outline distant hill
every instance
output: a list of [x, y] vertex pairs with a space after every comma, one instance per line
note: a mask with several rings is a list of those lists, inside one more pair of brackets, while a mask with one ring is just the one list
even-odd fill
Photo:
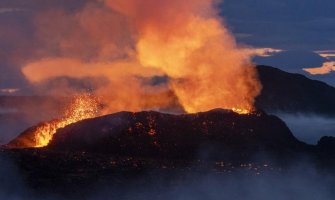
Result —
[[256, 107], [269, 112], [278, 112], [276, 111], [292, 113], [306, 113], [323, 115], [328, 116], [335, 116], [335, 88], [330, 86], [323, 82], [310, 79], [302, 75], [289, 73], [269, 66], [256, 66], [259, 73], [259, 77], [263, 86], [263, 90], [260, 96], [256, 100]]

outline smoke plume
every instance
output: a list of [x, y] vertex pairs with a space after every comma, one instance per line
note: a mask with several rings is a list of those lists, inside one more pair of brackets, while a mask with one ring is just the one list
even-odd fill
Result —
[[[106, 112], [113, 112], [123, 110], [137, 111], [141, 110], [165, 108], [179, 103], [185, 111], [192, 112], [205, 111], [216, 108], [236, 109], [249, 110], [253, 109], [254, 98], [260, 93], [261, 87], [258, 81], [256, 72], [250, 60], [251, 55], [238, 46], [216, 10], [216, 1], [212, 0], [157, 0], [98, 0], [88, 4], [74, 14], [61, 10], [46, 11], [36, 17], [37, 36], [43, 47], [36, 52], [35, 58], [25, 64], [22, 71], [31, 82], [38, 85], [59, 77], [65, 77], [83, 79], [91, 77], [108, 79], [108, 83], [96, 89], [95, 92], [107, 106]], [[167, 81], [157, 84], [145, 81], [154, 77], [168, 77]]]

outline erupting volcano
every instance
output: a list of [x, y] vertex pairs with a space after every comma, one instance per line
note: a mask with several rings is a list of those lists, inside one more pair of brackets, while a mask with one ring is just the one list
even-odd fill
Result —
[[[335, 168], [335, 134], [330, 133], [335, 129], [335, 88], [320, 81], [310, 80], [312, 76], [319, 80], [328, 80], [335, 68], [335, 55], [331, 45], [330, 28], [325, 26], [334, 22], [331, 10], [326, 9], [335, 0], [327, 0], [320, 5], [321, 10], [315, 10], [316, 0], [300, 1], [263, 0], [82, 0], [1, 0], [0, 8], [0, 199], [128, 199], [155, 199], [159, 200], [176, 199], [304, 199], [334, 199]], [[299, 28], [304, 30], [305, 36], [297, 35], [298, 45], [290, 38]], [[312, 194], [306, 193], [304, 184], [309, 177], [312, 183]], [[288, 66], [278, 66], [280, 69], [262, 65], [273, 65], [283, 59]], [[315, 38], [316, 28], [322, 28], [322, 38]], [[279, 69], [303, 73], [302, 67], [308, 74], [292, 74]], [[322, 41], [321, 49], [310, 46]], [[269, 34], [276, 32], [277, 44]], [[328, 186], [331, 193], [322, 195]], [[288, 23], [290, 27], [287, 33], [283, 29]], [[309, 6], [313, 7], [313, 11], [304, 11]], [[326, 182], [325, 186], [318, 185], [321, 180]], [[282, 197], [282, 193], [289, 194], [288, 198]], [[270, 31], [266, 28], [276, 24]], [[291, 15], [288, 11], [298, 11]], [[300, 14], [308, 13], [307, 17]]]
[[[70, 104], [60, 119], [41, 124], [29, 130], [10, 143], [9, 147], [46, 147], [58, 130], [76, 122], [89, 118], [97, 117], [98, 109], [95, 95], [103, 106], [98, 112], [102, 115], [123, 111], [130, 111], [157, 110], [179, 106], [185, 113], [193, 113], [202, 112], [217, 108], [228, 109], [240, 114], [247, 114], [254, 111], [254, 99], [260, 93], [261, 87], [254, 67], [250, 60], [251, 54], [239, 47], [217, 13], [215, 0], [178, 1], [134, 0], [104, 0], [88, 4], [74, 14], [63, 12], [47, 11], [36, 18], [36, 24], [39, 38], [43, 47], [43, 53], [37, 53], [35, 57], [25, 64], [22, 71], [29, 81], [38, 86], [43, 85], [60, 77], [66, 77], [72, 79], [94, 79], [98, 86], [92, 90], [93, 95], [82, 95], [75, 98], [74, 102]], [[68, 84], [51, 84], [46, 91], [58, 94], [77, 92]], [[61, 20], [51, 24], [49, 19], [56, 17]], [[64, 30], [62, 36], [55, 30]], [[98, 80], [105, 80], [102, 84]]]
[[[131, 159], [144, 159], [143, 168], [159, 168], [160, 160], [169, 159], [168, 165], [174, 170], [174, 163], [192, 162], [203, 147], [211, 147], [207, 157], [211, 159], [248, 159], [255, 153], [263, 151], [285, 153], [306, 152], [306, 146], [295, 138], [283, 123], [277, 118], [255, 110], [254, 103], [262, 88], [255, 67], [251, 61], [251, 51], [239, 46], [219, 15], [215, 0], [145, 0], [96, 0], [73, 13], [62, 11], [46, 11], [36, 16], [35, 23], [40, 47], [22, 68], [22, 72], [35, 88], [44, 95], [61, 96], [74, 96], [72, 101], [66, 105], [63, 114], [57, 119], [41, 123], [28, 129], [0, 150], [13, 155], [23, 169], [28, 165], [32, 167], [30, 173], [36, 170], [44, 171], [47, 176], [52, 174], [73, 181], [66, 173], [74, 169], [71, 163], [83, 160], [79, 176], [92, 176], [92, 171], [104, 169], [123, 169], [122, 164], [131, 162], [130, 172], [138, 170], [138, 162]], [[29, 178], [36, 185], [40, 185], [42, 180], [52, 180], [39, 175], [40, 171], [33, 179]], [[91, 94], [82, 93], [83, 89], [91, 91]], [[111, 161], [109, 156], [116, 157], [116, 161]], [[271, 136], [267, 133], [275, 127]], [[171, 114], [147, 110], [163, 111]], [[59, 19], [51, 23], [52, 18]], [[93, 163], [99, 163], [95, 168]]]

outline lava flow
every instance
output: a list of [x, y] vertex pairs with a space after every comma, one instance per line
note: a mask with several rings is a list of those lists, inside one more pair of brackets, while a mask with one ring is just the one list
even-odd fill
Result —
[[35, 135], [35, 147], [42, 147], [47, 146], [52, 139], [53, 136], [57, 131], [59, 129], [79, 121], [90, 118], [96, 117], [98, 110], [98, 104], [96, 99], [90, 95], [84, 94], [86, 95], [80, 95], [76, 97], [69, 107], [65, 112], [64, 116], [62, 119], [47, 123], [42, 126], [37, 128]]
[[232, 108], [232, 111], [241, 115], [250, 114], [253, 110], [252, 109], [248, 109], [236, 108]]
[[65, 111], [61, 119], [53, 120], [48, 122], [42, 123], [28, 130], [20, 136], [8, 144], [8, 147], [13, 148], [30, 148], [34, 147], [35, 148], [47, 146], [52, 139], [55, 133], [60, 129], [65, 127], [69, 125], [85, 119], [97, 117], [98, 115], [98, 102], [97, 98], [89, 94], [82, 94], [75, 97]]

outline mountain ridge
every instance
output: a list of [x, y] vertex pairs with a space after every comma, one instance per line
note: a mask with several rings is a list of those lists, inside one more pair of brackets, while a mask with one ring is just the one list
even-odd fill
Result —
[[335, 88], [323, 82], [316, 80], [312, 80], [301, 74], [292, 74], [273, 67], [265, 66], [257, 66], [260, 80], [263, 86], [263, 91], [256, 99], [256, 107], [270, 113], [279, 112], [293, 113], [300, 114], [298, 113], [309, 114], [322, 115], [331, 117], [335, 117]]

